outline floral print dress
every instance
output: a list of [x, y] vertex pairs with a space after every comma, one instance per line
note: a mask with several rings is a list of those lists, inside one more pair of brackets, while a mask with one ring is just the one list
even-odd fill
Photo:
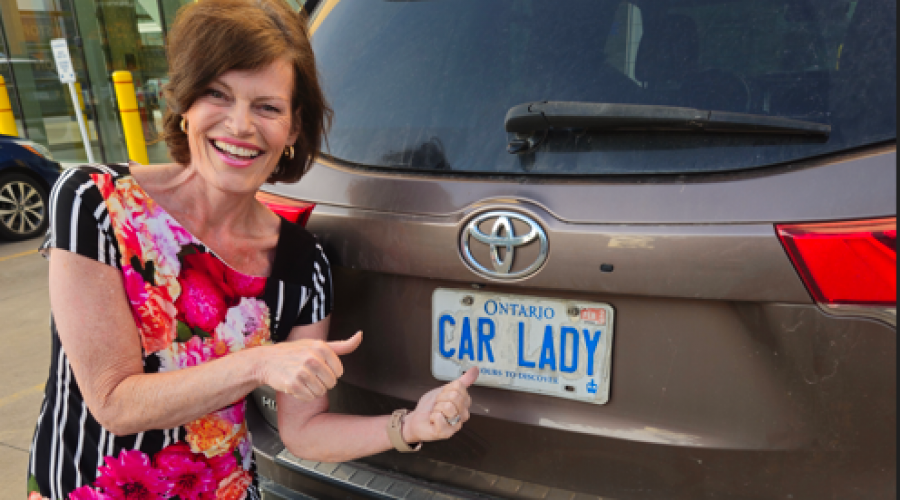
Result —
[[[313, 237], [301, 227], [283, 220], [270, 278], [249, 276], [232, 269], [177, 222], [139, 187], [125, 165], [94, 165], [67, 170], [50, 193], [51, 228], [42, 249], [58, 248], [94, 259], [119, 270], [141, 342], [145, 373], [172, 371], [199, 365], [235, 352], [285, 339], [293, 326], [321, 322], [331, 311], [331, 288], [329, 263]], [[29, 467], [29, 499], [215, 499], [259, 498], [252, 447], [245, 417], [246, 398], [175, 429], [152, 430], [129, 436], [117, 436], [102, 427], [87, 410], [51, 316], [53, 349], [51, 367], [33, 443]]]

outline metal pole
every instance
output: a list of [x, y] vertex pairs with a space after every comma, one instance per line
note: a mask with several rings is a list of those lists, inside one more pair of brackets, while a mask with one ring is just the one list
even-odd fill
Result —
[[[101, 161], [105, 163], [109, 161], [105, 150], [104, 142], [103, 128], [100, 124], [100, 113], [98, 109], [98, 100], [92, 83], [90, 67], [87, 60], [86, 51], [81, 33], [80, 19], [75, 4], [75, 0], [70, 0], [69, 4], [69, 8], [73, 14], [73, 24], [75, 28], [76, 46], [80, 49], [80, 54], [85, 70], [85, 80], [87, 85], [88, 101], [92, 105], [93, 115], [93, 119], [95, 123], [95, 129], [98, 136], [98, 141], [101, 157]], [[60, 10], [64, 10], [61, 5]]]
[[75, 84], [71, 82], [68, 85], [70, 92], [77, 119], [83, 140], [89, 164], [90, 163], [95, 163], [88, 133], [85, 123], [80, 104], [80, 100], [75, 88]]

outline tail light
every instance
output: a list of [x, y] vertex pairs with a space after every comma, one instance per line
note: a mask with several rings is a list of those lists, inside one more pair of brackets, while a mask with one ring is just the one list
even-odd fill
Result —
[[281, 216], [287, 220], [302, 226], [305, 226], [316, 204], [296, 200], [260, 191], [256, 196], [257, 199], [275, 213]]
[[873, 220], [826, 223], [776, 225], [777, 232], [793, 263], [815, 300], [821, 304], [887, 307], [896, 307], [897, 298], [896, 227], [896, 217]]

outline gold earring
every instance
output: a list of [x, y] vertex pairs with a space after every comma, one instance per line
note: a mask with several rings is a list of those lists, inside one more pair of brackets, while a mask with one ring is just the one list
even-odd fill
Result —
[[186, 120], [183, 116], [182, 119], [180, 123], [180, 128], [183, 133], [187, 134], [187, 125]]
[[293, 146], [289, 146], [285, 149], [284, 154], [284, 156], [289, 157], [289, 159], [293, 159], [294, 157], [294, 148]]

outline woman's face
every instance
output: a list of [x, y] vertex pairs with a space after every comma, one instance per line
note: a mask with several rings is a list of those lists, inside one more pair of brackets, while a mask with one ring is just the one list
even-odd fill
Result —
[[293, 145], [298, 136], [299, 124], [294, 124], [290, 107], [294, 77], [292, 67], [287, 60], [280, 59], [257, 71], [242, 71], [234, 70], [224, 73], [210, 84], [184, 115], [187, 121], [187, 131], [192, 165], [207, 183], [223, 191], [235, 193], [255, 193], [271, 174], [282, 157], [287, 146]]

